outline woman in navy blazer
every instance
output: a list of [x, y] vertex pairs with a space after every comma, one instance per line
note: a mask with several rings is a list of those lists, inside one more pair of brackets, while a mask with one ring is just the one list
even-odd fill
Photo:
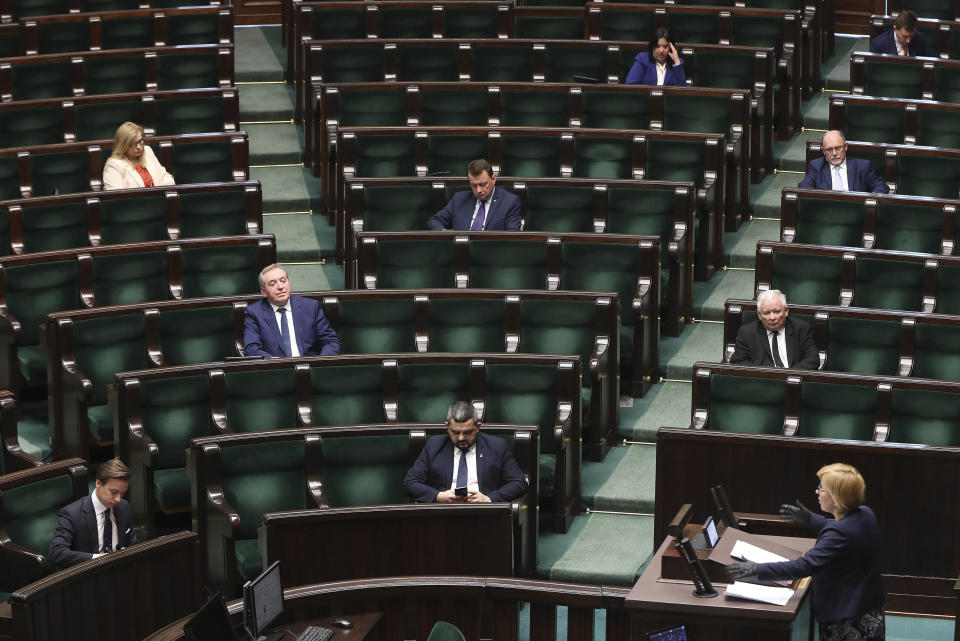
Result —
[[823, 466], [817, 473], [821, 484], [816, 489], [821, 509], [834, 515], [834, 520], [813, 514], [798, 501], [795, 505], [781, 505], [780, 514], [791, 521], [806, 523], [817, 535], [817, 543], [802, 556], [791, 561], [758, 564], [750, 562], [734, 563], [727, 566], [728, 573], [735, 579], [753, 575], [764, 581], [797, 578], [812, 576], [812, 608], [820, 626], [820, 641], [852, 640], [877, 641], [885, 639], [884, 593], [878, 559], [881, 540], [877, 519], [872, 510], [864, 504], [865, 482], [856, 468], [841, 462]]
[[[650, 42], [647, 51], [638, 53], [624, 83], [631, 84], [661, 85], [674, 86], [686, 86], [683, 62], [669, 38], [669, 34], [666, 28], [658, 28]], [[658, 64], [665, 74], [661, 81], [658, 76]]]

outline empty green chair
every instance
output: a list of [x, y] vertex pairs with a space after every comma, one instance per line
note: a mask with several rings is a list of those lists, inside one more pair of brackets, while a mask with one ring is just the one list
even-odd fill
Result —
[[171, 298], [169, 286], [167, 261], [165, 251], [141, 251], [129, 253], [96, 255], [93, 259], [93, 290], [97, 306], [117, 305], [153, 301], [167, 300]]
[[646, 91], [614, 92], [600, 91], [593, 91], [588, 87], [583, 88], [581, 102], [582, 106], [581, 123], [583, 127], [596, 128], [627, 129], [647, 129], [650, 125], [650, 93]]
[[618, 10], [605, 7], [599, 14], [601, 22], [600, 27], [600, 40], [606, 40], [643, 42], [649, 40], [655, 29], [654, 16], [652, 12], [646, 12], [627, 10]]
[[860, 307], [898, 310], [921, 311], [923, 301], [923, 263], [913, 261], [899, 261], [859, 256], [856, 262], [856, 280], [852, 305]]
[[453, 238], [443, 237], [435, 240], [403, 240], [377, 239], [376, 247], [377, 288], [422, 288], [455, 287], [456, 283], [453, 253], [454, 249]]
[[841, 258], [837, 256], [827, 256], [823, 255], [774, 251], [773, 263], [772, 287], [789, 292], [789, 301], [795, 304], [835, 305], [839, 303], [841, 287]]
[[340, 436], [331, 434], [323, 436], [323, 453], [322, 464], [324, 493], [331, 507], [401, 504], [408, 503], [409, 499], [402, 489], [401, 483], [409, 468], [408, 454], [410, 438], [404, 434], [395, 435], [359, 436]]
[[166, 210], [167, 206], [163, 195], [159, 194], [139, 195], [132, 199], [106, 198], [100, 200], [100, 214], [101, 236], [103, 244], [110, 244], [164, 240], [168, 238], [167, 229]]
[[0, 207], [0, 257], [12, 255], [10, 221], [10, 213], [7, 207]]
[[428, 351], [435, 352], [502, 352], [506, 350], [505, 320], [506, 304], [502, 298], [493, 299], [441, 298], [430, 296]]
[[90, 50], [90, 33], [91, 27], [89, 22], [85, 20], [73, 20], [60, 22], [42, 21], [37, 22], [38, 32], [38, 52], [42, 54], [86, 51]]
[[892, 394], [890, 433], [886, 441], [893, 443], [913, 443], [931, 446], [956, 447], [960, 444], [960, 435], [957, 427], [960, 422], [960, 405], [957, 394], [943, 391], [914, 389], [894, 387]]
[[260, 248], [254, 243], [239, 244], [204, 247], [185, 246], [182, 251], [182, 274], [183, 296], [187, 298], [209, 296], [230, 296], [257, 292], [258, 287], [255, 276], [263, 266], [260, 261]]
[[63, 108], [59, 104], [54, 106], [33, 106], [29, 109], [0, 109], [0, 135], [3, 141], [4, 147], [14, 147], [61, 143], [64, 142]]
[[[403, 422], [425, 423], [445, 421], [447, 411], [452, 403], [458, 400], [469, 400], [471, 396], [470, 363], [465, 359], [459, 359], [455, 362], [421, 363], [399, 363], [397, 372], [398, 392], [398, 421]], [[519, 423], [521, 419], [513, 419]]]
[[349, 215], [354, 218], [362, 218], [364, 231], [410, 231], [424, 228], [427, 220], [436, 210], [431, 186], [427, 185], [396, 186], [392, 185], [365, 185], [363, 191], [363, 211], [349, 210]]
[[634, 149], [635, 145], [632, 139], [624, 137], [577, 136], [574, 141], [573, 175], [579, 177], [609, 179], [628, 179], [633, 178]]
[[646, 141], [646, 152], [648, 160], [646, 168], [645, 177], [650, 180], [660, 180], [691, 181], [698, 185], [702, 184], [704, 179], [705, 147], [702, 141], [690, 141], [661, 139], [651, 138]]
[[445, 38], [495, 38], [499, 36], [498, 13], [496, 8], [459, 7], [455, 4], [444, 5], [444, 23], [443, 34]]
[[72, 248], [84, 247], [90, 244], [87, 233], [88, 223], [85, 203], [75, 201], [34, 207], [27, 205], [23, 210], [22, 221], [23, 247], [26, 252], [36, 252]]
[[561, 141], [560, 136], [554, 135], [540, 136], [503, 133], [501, 137], [502, 145], [501, 168], [501, 174], [511, 176], [538, 177], [561, 177]]
[[905, 131], [904, 118], [905, 113], [902, 105], [865, 104], [845, 102], [843, 106], [843, 130], [847, 140], [880, 143], [903, 144]]
[[18, 160], [16, 156], [10, 155], [0, 159], [0, 199], [6, 200], [18, 198], [22, 196], [18, 171]]
[[786, 387], [785, 380], [720, 374], [713, 374], [710, 378], [710, 389], [709, 410], [706, 428], [732, 432], [779, 435], [783, 433], [785, 414], [785, 403]]
[[384, 82], [385, 55], [382, 47], [347, 47], [328, 43], [323, 46], [322, 69], [318, 70], [324, 81], [328, 83], [371, 82]]
[[875, 249], [886, 249], [937, 254], [941, 252], [943, 232], [943, 212], [940, 208], [912, 205], [905, 203], [894, 203], [881, 199], [878, 203], [877, 213]]
[[550, 82], [564, 82], [568, 83], [577, 82], [576, 76], [583, 76], [596, 79], [602, 82], [606, 79], [607, 71], [607, 52], [601, 47], [590, 48], [570, 47], [565, 47], [561, 45], [555, 45], [546, 48], [546, 60], [545, 81]]
[[279, 429], [294, 428], [299, 426], [297, 411], [297, 395], [295, 381], [295, 372], [293, 367], [286, 367], [245, 371], [227, 371], [224, 375], [224, 405], [226, 424], [231, 432], [256, 432]]
[[[953, 67], [938, 65], [934, 70], [934, 90], [933, 99], [944, 102], [960, 102], [960, 71]], [[956, 31], [952, 29], [952, 33]]]
[[114, 137], [118, 122], [140, 122], [142, 118], [142, 106], [140, 101], [135, 99], [102, 102], [91, 103], [81, 102], [74, 107], [75, 123], [77, 140], [83, 141], [102, 140], [109, 140]]
[[[863, 246], [863, 230], [864, 208], [862, 201], [844, 200], [827, 200], [819, 198], [810, 199], [799, 197], [797, 203], [796, 242], [807, 244], [858, 247]], [[791, 291], [791, 300], [795, 299]]]
[[399, 8], [386, 5], [380, 5], [379, 12], [380, 37], [394, 39], [398, 38], [421, 39], [429, 39], [433, 37], [432, 26], [432, 12], [430, 7], [407, 7]]
[[929, 156], [913, 155], [901, 153], [897, 157], [897, 193], [902, 194], [949, 199], [957, 199], [960, 195], [960, 158], [952, 158], [933, 155]]
[[467, 135], [445, 134], [431, 134], [427, 141], [427, 166], [429, 174], [437, 174], [462, 175], [466, 166], [474, 159], [486, 157], [488, 149], [487, 136], [482, 133]]
[[670, 131], [690, 131], [694, 132], [728, 134], [731, 129], [730, 115], [731, 99], [727, 96], [693, 95], [685, 93], [664, 92], [664, 129]]
[[231, 189], [229, 190], [203, 191], [186, 191], [179, 194], [180, 238], [195, 238], [247, 234], [246, 215], [247, 195], [244, 190]]
[[405, 134], [373, 135], [366, 135], [361, 132], [356, 134], [354, 138], [354, 146], [356, 157], [351, 159], [354, 163], [356, 177], [381, 177], [412, 176], [416, 175], [415, 160], [415, 152], [413, 136]]
[[424, 88], [420, 90], [419, 124], [423, 126], [445, 125], [458, 126], [485, 126], [489, 125], [488, 108], [486, 87], [481, 91], [470, 89], [445, 88], [441, 89]]
[[233, 337], [233, 308], [229, 305], [162, 310], [159, 316], [158, 329], [164, 364], [171, 366], [220, 361], [229, 356], [237, 356], [237, 351]]
[[406, 46], [397, 48], [396, 52], [397, 58], [396, 80], [401, 81], [420, 81], [424, 82], [445, 81], [459, 81], [459, 53], [458, 44], [454, 42], [434, 46]]
[[918, 322], [915, 328], [914, 367], [912, 373], [915, 377], [955, 381], [960, 381], [960, 327], [952, 323], [946, 324]]
[[86, 149], [80, 149], [73, 151], [64, 151], [53, 153], [31, 153], [30, 159], [32, 190], [32, 195], [36, 196], [65, 194], [83, 192], [91, 190], [90, 178], [89, 155]]
[[174, 14], [166, 14], [166, 30], [167, 38], [165, 43], [169, 46], [177, 46], [207, 44], [219, 44], [219, 26], [220, 18], [216, 13], [194, 14]]
[[561, 186], [532, 184], [527, 186], [524, 204], [524, 229], [532, 231], [571, 232], [581, 232], [586, 233], [594, 231], [594, 205], [597, 195], [592, 186]]
[[870, 59], [865, 61], [865, 67], [864, 94], [873, 96], [895, 98], [922, 98], [922, 65], [896, 63], [883, 60]]
[[683, 284], [668, 282], [672, 275], [683, 270], [672, 270], [672, 263], [676, 260], [670, 256], [670, 247], [675, 221], [675, 212], [676, 202], [673, 188], [668, 187], [659, 189], [637, 189], [618, 187], [610, 187], [607, 191], [607, 220], [606, 231], [610, 233], [638, 235], [652, 235], [660, 238], [661, 260], [661, 299], [666, 300], [670, 292], [678, 290]]
[[[146, 59], [143, 53], [122, 56], [92, 56], [84, 58], [84, 86], [86, 95], [94, 95], [129, 92], [147, 91], [146, 80]], [[168, 56], [157, 56], [158, 65], [168, 63]], [[159, 89], [172, 88], [159, 85]]]
[[860, 440], [867, 441], [874, 440], [876, 407], [878, 399], [878, 392], [875, 385], [848, 385], [807, 381], [801, 383], [801, 408], [797, 435], [803, 437]]
[[534, 86], [529, 86], [522, 88], [502, 88], [500, 101], [501, 111], [500, 118], [503, 126], [543, 127], [566, 127], [570, 126], [569, 107], [565, 101], [567, 96], [554, 91], [539, 90]]
[[367, 18], [368, 10], [364, 7], [350, 8], [338, 7], [334, 10], [326, 10], [321, 8], [311, 7], [310, 30], [310, 37], [315, 40], [360, 39], [367, 37]]
[[753, 89], [755, 80], [755, 67], [756, 63], [753, 55], [698, 50], [693, 53], [695, 60], [696, 76], [694, 84], [698, 86], [746, 89]]
[[406, 124], [406, 91], [404, 86], [398, 86], [394, 88], [363, 90], [343, 90], [338, 93], [338, 110], [336, 116], [340, 126], [375, 126], [392, 125], [401, 126]]
[[12, 17], [15, 21], [20, 18], [68, 13], [70, 9], [69, 3], [64, 0], [17, 0], [11, 3], [11, 9]]
[[472, 47], [474, 53], [471, 57], [470, 80], [477, 82], [531, 82], [533, 78], [533, 72], [530, 47], [501, 45], [492, 43], [488, 45], [479, 45]]
[[415, 338], [414, 305], [412, 297], [400, 299], [361, 300], [348, 298], [341, 299], [337, 306], [337, 333], [341, 342], [341, 354], [368, 353], [416, 352]]
[[191, 96], [166, 98], [159, 102], [157, 110], [156, 131], [157, 135], [167, 135], [197, 133], [208, 133], [224, 131], [224, 103], [223, 96]]
[[217, 50], [211, 51], [195, 52], [180, 54], [167, 54], [157, 57], [157, 83], [158, 89], [184, 89], [220, 86], [220, 55]]
[[68, 97], [73, 95], [73, 73], [69, 60], [63, 60], [44, 62], [26, 62], [18, 60], [12, 67], [12, 94], [13, 100], [25, 100], [62, 97]]
[[824, 370], [865, 374], [896, 376], [898, 372], [900, 349], [900, 323], [896, 321], [835, 317], [830, 317], [829, 322], [829, 342]]
[[960, 126], [958, 126], [956, 115], [953, 110], [927, 109], [917, 109], [917, 122], [916, 145], [947, 147], [955, 149], [960, 148]]
[[489, 240], [482, 238], [473, 238], [469, 244], [470, 278], [470, 287], [496, 289], [547, 289], [547, 244], [542, 241], [524, 241], [511, 239]]
[[310, 395], [313, 425], [349, 425], [381, 423], [386, 421], [383, 404], [382, 375], [381, 362], [375, 361], [370, 363], [351, 365], [328, 365], [321, 363], [310, 365]]
[[939, 313], [952, 314], [960, 314], [960, 267], [952, 265], [941, 264], [938, 269], [937, 286], [937, 297], [935, 311]]
[[[150, 16], [140, 16], [128, 17], [106, 17], [102, 18], [101, 37], [101, 42], [103, 50], [149, 47], [154, 46], [156, 42], [154, 32], [154, 18]], [[171, 33], [169, 20], [173, 16], [167, 16], [166, 30], [168, 39], [176, 37], [176, 29]]]
[[567, 16], [530, 14], [532, 15], [519, 15], [514, 17], [514, 37], [528, 39], [542, 39], [555, 40], [562, 39], [583, 40], [585, 35], [585, 28], [583, 16]]
[[[711, 14], [676, 12], [668, 11], [666, 15], [667, 25], [670, 31], [671, 39], [676, 42], [711, 44], [716, 44], [720, 42], [720, 22], [718, 14]], [[640, 40], [649, 40], [650, 35]]]
[[956, 20], [955, 5], [943, 0], [919, 0], [910, 3], [910, 8], [916, 13], [919, 18], [943, 20]]
[[175, 177], [184, 176], [179, 181], [192, 183], [215, 182], [230, 182], [234, 180], [233, 171], [233, 146], [229, 139], [188, 142], [182, 140], [176, 143], [172, 172]]

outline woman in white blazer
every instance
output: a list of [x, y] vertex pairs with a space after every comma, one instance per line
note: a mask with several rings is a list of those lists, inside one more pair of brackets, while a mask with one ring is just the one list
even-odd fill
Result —
[[103, 184], [105, 190], [137, 188], [175, 184], [174, 178], [160, 163], [151, 148], [144, 144], [142, 127], [134, 123], [125, 121], [117, 130], [113, 144], [112, 153], [106, 162], [103, 171]]

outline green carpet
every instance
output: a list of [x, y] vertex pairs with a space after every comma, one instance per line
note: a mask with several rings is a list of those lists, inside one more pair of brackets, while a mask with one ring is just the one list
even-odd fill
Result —
[[308, 169], [298, 165], [290, 167], [252, 167], [250, 171], [252, 179], [261, 180], [263, 193], [263, 208], [265, 213], [315, 210], [320, 213], [320, 181], [314, 178]]
[[621, 420], [619, 428], [619, 435], [632, 441], [655, 442], [656, 432], [661, 426], [683, 427], [690, 425], [691, 383], [667, 381], [653, 386], [643, 399], [632, 399], [631, 407], [621, 407]]
[[273, 83], [243, 85], [239, 87], [240, 108], [244, 122], [275, 121], [282, 120], [292, 122], [294, 111], [294, 87], [290, 84], [281, 85]]
[[21, 402], [17, 406], [22, 415], [17, 424], [17, 432], [20, 445], [26, 453], [43, 461], [49, 461], [51, 457], [51, 446], [50, 442], [51, 434], [49, 426], [47, 402]]
[[[729, 298], [743, 298], [752, 299], [754, 295], [754, 274], [752, 270], [727, 270], [717, 274], [708, 282], [695, 282], [693, 290], [693, 314], [696, 319], [723, 321], [724, 301]], [[711, 354], [704, 359], [713, 359], [718, 357]]]
[[276, 26], [242, 27], [235, 28], [235, 75], [237, 83], [246, 82], [283, 81], [283, 71], [285, 64], [285, 53], [280, 43], [281, 27]]
[[653, 514], [655, 493], [655, 447], [651, 444], [629, 444], [611, 449], [603, 463], [584, 461], [582, 469], [582, 497], [584, 505], [596, 510], [618, 511]]
[[667, 379], [688, 381], [692, 380], [692, 365], [698, 361], [708, 361], [717, 362], [722, 360], [723, 336], [723, 326], [719, 323], [712, 323], [696, 322], [693, 326], [688, 328], [677, 338], [665, 337], [661, 339], [660, 347], [661, 353], [661, 371]]
[[724, 242], [725, 253], [727, 257], [726, 262], [729, 267], [753, 269], [755, 262], [757, 240], [768, 240], [779, 241], [780, 227], [779, 215], [774, 219], [753, 219], [742, 224], [738, 232], [725, 234]]
[[262, 124], [246, 124], [242, 127], [248, 134], [250, 150], [250, 165], [302, 164], [303, 160], [303, 132], [302, 127], [286, 122]]
[[314, 263], [310, 264], [289, 264], [284, 264], [289, 274], [294, 291], [320, 291], [334, 289], [342, 289], [343, 282], [342, 267], [335, 265]]

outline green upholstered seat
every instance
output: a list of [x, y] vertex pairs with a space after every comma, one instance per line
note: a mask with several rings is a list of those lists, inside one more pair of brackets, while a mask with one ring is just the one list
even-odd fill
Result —
[[[101, 35], [101, 43], [104, 50], [154, 46], [155, 42], [153, 16], [128, 16], [126, 17], [106, 17], [102, 20]], [[169, 20], [172, 16], [167, 16], [167, 22], [166, 26], [168, 39], [176, 37], [176, 32], [171, 32]]]
[[654, 16], [652, 12], [646, 12], [626, 10], [616, 10], [605, 7], [600, 13], [601, 20], [600, 35], [600, 40], [633, 41], [647, 41], [655, 29]]
[[502, 144], [501, 173], [510, 176], [539, 177], [559, 177], [561, 173], [561, 142], [559, 136], [544, 136], [520, 135], [504, 133], [501, 138]]
[[876, 237], [874, 248], [927, 253], [940, 253], [943, 233], [943, 213], [941, 209], [927, 206], [920, 206], [896, 202], [880, 201], [877, 208]]
[[554, 439], [554, 427], [557, 421], [558, 401], [557, 390], [558, 370], [555, 365], [500, 364], [488, 363], [486, 369], [486, 402], [483, 420], [490, 423], [509, 423], [538, 426], [540, 430], [541, 454], [555, 454], [563, 446]]
[[75, 319], [73, 323], [73, 354], [76, 358], [77, 368], [92, 381], [92, 390], [87, 400], [87, 411], [91, 432], [98, 441], [113, 441], [112, 413], [107, 405], [107, 386], [113, 383], [114, 374], [125, 371], [144, 369], [151, 366], [147, 353], [145, 320], [141, 313], [85, 319]]
[[[668, 12], [666, 13], [667, 25], [670, 31], [671, 39], [678, 42], [712, 44], [720, 43], [720, 21], [717, 14]], [[644, 40], [649, 40], [649, 35]]]
[[154, 499], [159, 509], [164, 512], [175, 511], [181, 511], [190, 507], [190, 485], [189, 478], [184, 468], [175, 468], [177, 469], [153, 470], [153, 493]]
[[392, 436], [352, 437], [324, 436], [322, 468], [324, 492], [331, 507], [395, 504], [410, 502], [401, 485], [409, 467], [408, 458], [409, 439], [405, 434]]
[[581, 100], [582, 106], [581, 120], [582, 126], [594, 128], [633, 129], [647, 129], [650, 125], [650, 93], [645, 91], [617, 92], [593, 91], [588, 87], [584, 87]]
[[91, 191], [90, 181], [89, 159], [87, 150], [81, 150], [52, 153], [32, 153], [30, 156], [32, 192], [35, 196], [63, 194]]
[[840, 278], [841, 260], [840, 256], [827, 256], [789, 252], [774, 252], [772, 286], [789, 292], [791, 303], [800, 304], [836, 305], [839, 301], [841, 286]]
[[176, 46], [219, 43], [219, 16], [215, 13], [207, 13], [203, 14], [167, 14], [165, 19], [166, 37], [166, 44], [170, 46]]
[[401, 81], [418, 81], [425, 82], [448, 81], [457, 81], [459, 77], [459, 51], [457, 42], [451, 42], [440, 46], [423, 47], [419, 46], [398, 47], [397, 52], [397, 61], [396, 80]]
[[0, 31], [0, 58], [17, 57], [22, 54], [22, 49], [20, 37], [19, 24], [11, 23], [8, 28]]
[[[960, 73], [955, 68], [942, 66], [937, 66], [934, 70], [934, 91], [933, 96], [935, 100], [946, 102], [960, 102]], [[952, 33], [957, 31], [952, 29]]]
[[427, 219], [436, 211], [431, 185], [365, 185], [363, 191], [363, 211], [349, 210], [349, 216], [362, 218], [364, 231], [411, 231], [425, 228]]
[[311, 366], [310, 373], [310, 394], [312, 410], [312, 424], [317, 425], [341, 425], [381, 423], [386, 421], [383, 404], [382, 377], [381, 364], [377, 362], [372, 364], [327, 366], [323, 364]]
[[5, 147], [13, 147], [60, 143], [64, 142], [63, 119], [63, 108], [59, 105], [46, 107], [37, 105], [27, 109], [4, 110], [0, 111], [0, 131]]
[[936, 307], [934, 311], [939, 313], [954, 314], [960, 314], [960, 269], [951, 265], [940, 265], [938, 272], [938, 283]]
[[338, 323], [337, 332], [341, 341], [341, 354], [363, 353], [416, 352], [415, 339], [414, 304], [412, 297], [396, 300], [356, 300], [347, 298], [339, 301], [338, 308]]
[[405, 241], [395, 241], [380, 239], [377, 242], [377, 288], [438, 288], [456, 286], [453, 258], [453, 244], [452, 239]]
[[781, 15], [768, 16], [756, 15], [742, 15], [734, 12], [731, 17], [731, 45], [745, 46], [773, 47], [778, 58], [783, 55], [783, 41], [784, 19]]
[[182, 254], [183, 297], [230, 296], [255, 292], [258, 288], [255, 276], [260, 271], [259, 250], [254, 243], [208, 247], [184, 247]]
[[380, 38], [409, 38], [430, 39], [432, 35], [432, 24], [431, 7], [407, 7], [399, 8], [382, 5], [379, 9]]
[[11, 541], [29, 550], [42, 555], [46, 554], [56, 526], [58, 513], [61, 508], [74, 500], [73, 482], [68, 473], [55, 477], [30, 483], [19, 487], [8, 489], [3, 492], [3, 504], [2, 525]]
[[444, 23], [443, 34], [445, 38], [496, 38], [499, 32], [497, 10], [493, 8], [459, 7], [454, 4], [444, 5]]
[[666, 139], [648, 139], [646, 143], [646, 153], [649, 160], [646, 167], [645, 178], [652, 180], [692, 181], [698, 185], [702, 185], [704, 178], [704, 157], [706, 149], [703, 143], [698, 141], [670, 140]]
[[916, 13], [918, 17], [927, 19], [950, 20], [955, 20], [954, 5], [943, 0], [918, 0], [915, 2], [911, 2], [910, 7]]
[[368, 11], [365, 7], [349, 8], [339, 7], [335, 10], [326, 10], [314, 8], [311, 15], [310, 28], [311, 38], [319, 40], [348, 39], [359, 39], [367, 37], [366, 20]]
[[537, 91], [534, 87], [523, 89], [502, 89], [500, 101], [501, 111], [501, 123], [505, 126], [546, 127], [567, 127], [570, 123], [568, 106], [561, 95], [553, 91]]
[[603, 81], [606, 77], [607, 62], [606, 57], [606, 51], [601, 47], [587, 49], [574, 47], [552, 46], [546, 49], [546, 62], [545, 81], [550, 82], [576, 82], [575, 76], [585, 76]]
[[339, 102], [337, 116], [340, 126], [380, 126], [393, 125], [400, 126], [406, 124], [406, 90], [402, 85], [395, 88], [369, 90], [341, 91], [338, 97]]
[[506, 348], [505, 323], [505, 301], [501, 299], [451, 299], [431, 298], [429, 314], [429, 352], [503, 352]]
[[547, 246], [545, 242], [512, 240], [495, 240], [473, 239], [469, 244], [470, 268], [470, 287], [498, 289], [547, 289]]
[[0, 207], [0, 257], [11, 255], [12, 253], [11, 243], [10, 220], [9, 210], [4, 207]]
[[609, 179], [633, 179], [634, 144], [632, 139], [623, 137], [575, 137], [574, 144], [573, 175], [577, 177]]
[[582, 40], [585, 36], [585, 26], [583, 16], [517, 15], [514, 19], [514, 37], [529, 39], [547, 39], [552, 40], [563, 39]]
[[713, 374], [710, 379], [710, 396], [707, 428], [725, 431], [762, 434], [782, 434], [784, 421], [786, 388], [784, 380]]
[[233, 432], [255, 432], [276, 429], [299, 427], [297, 415], [297, 399], [294, 368], [265, 369], [246, 371], [230, 371], [225, 373], [225, 395], [224, 406], [228, 428]]
[[132, 99], [128, 100], [119, 100], [100, 103], [77, 103], [74, 110], [77, 140], [83, 141], [102, 140], [108, 140], [113, 138], [118, 122], [138, 122], [141, 118], [142, 108], [139, 100]]
[[881, 143], [902, 144], [904, 140], [904, 111], [902, 106], [875, 104], [849, 103], [845, 102], [843, 106], [843, 129], [848, 140]]
[[163, 251], [139, 251], [141, 252], [107, 255], [98, 255], [93, 258], [93, 289], [97, 306], [127, 304], [151, 301], [168, 300], [170, 296], [166, 256]]
[[69, 61], [35, 62], [18, 62], [12, 65], [12, 94], [14, 100], [25, 100], [71, 96], [73, 83], [71, 67]]
[[365, 82], [384, 82], [385, 57], [383, 48], [349, 47], [339, 47], [335, 45], [324, 45], [322, 63], [322, 76], [325, 82], [332, 83]]
[[107, 198], [100, 201], [101, 240], [103, 244], [110, 244], [164, 240], [168, 239], [165, 198], [158, 194], [140, 195], [131, 194], [130, 198]]
[[[622, 234], [655, 235], [661, 238], [662, 264], [667, 265], [667, 253], [672, 232], [675, 212], [675, 196], [673, 188], [669, 187], [657, 189], [635, 189], [619, 187], [610, 187], [607, 192], [607, 232]], [[662, 268], [663, 273], [669, 271]]]
[[197, 52], [179, 54], [168, 54], [157, 57], [157, 81], [158, 89], [181, 89], [211, 87], [216, 87], [220, 85], [219, 64], [219, 51]]
[[895, 98], [922, 98], [922, 70], [921, 65], [901, 64], [879, 60], [867, 60], [865, 64], [864, 94], [868, 95]]
[[463, 634], [456, 626], [444, 621], [437, 621], [432, 628], [427, 641], [464, 641], [465, 638]]
[[237, 189], [228, 190], [183, 192], [179, 196], [180, 238], [193, 238], [247, 234], [246, 217], [246, 207], [247, 197], [243, 190]]
[[244, 539], [235, 541], [234, 550], [238, 573], [243, 580], [252, 580], [261, 574], [263, 570], [263, 561], [259, 551], [259, 543], [257, 538], [252, 539]]
[[637, 294], [638, 280], [638, 250], [635, 245], [625, 244], [577, 242], [564, 244], [562, 250], [562, 262], [560, 280], [561, 289], [603, 292], [608, 291], [615, 291], [619, 294], [622, 323], [626, 326], [632, 326], [633, 322], [632, 303]]
[[931, 390], [921, 390], [894, 387], [892, 394], [891, 421], [890, 434], [887, 441], [897, 443], [914, 443], [933, 446], [946, 446], [955, 447], [960, 445], [960, 434], [957, 427], [960, 423], [960, 402], [956, 394]]
[[897, 158], [897, 193], [938, 198], [953, 199], [960, 197], [960, 159], [937, 156], [926, 156], [899, 154]]
[[797, 200], [797, 217], [795, 241], [799, 243], [824, 245], [858, 247], [863, 245], [863, 228], [864, 208], [862, 202], [849, 200], [828, 200], [820, 198], [810, 199], [800, 196]]
[[533, 78], [533, 73], [530, 50], [522, 47], [491, 45], [473, 47], [474, 54], [471, 58], [470, 79], [476, 82], [531, 82]]
[[696, 82], [698, 86], [744, 89], [752, 89], [754, 84], [754, 73], [755, 63], [753, 54], [744, 54], [699, 50], [694, 52], [696, 75]]
[[834, 371], [893, 376], [897, 375], [900, 350], [900, 323], [896, 321], [832, 317], [829, 320], [829, 345], [824, 369]]
[[469, 362], [462, 361], [457, 363], [402, 363], [398, 365], [398, 421], [403, 422], [441, 422], [445, 420], [447, 411], [453, 401], [471, 399], [470, 371]]
[[487, 137], [483, 135], [469, 135], [442, 134], [438, 135], [430, 135], [427, 141], [427, 169], [429, 173], [446, 173], [450, 175], [459, 175], [463, 173], [465, 168], [473, 159], [486, 157], [488, 148]]
[[216, 141], [176, 142], [175, 149], [173, 168], [166, 167], [176, 177], [180, 176], [181, 182], [199, 183], [208, 182], [230, 182], [234, 180], [233, 174], [232, 143], [228, 140], [218, 140]]
[[[146, 61], [145, 56], [141, 53], [136, 55], [88, 58], [84, 60], [84, 79], [86, 94], [91, 95], [143, 91], [147, 90], [146, 83]], [[158, 63], [168, 57], [157, 56]], [[170, 87], [160, 86], [161, 89]]]
[[856, 279], [853, 302], [854, 306], [884, 309], [921, 311], [923, 301], [923, 263], [870, 258], [860, 256], [856, 263]]
[[451, 88], [437, 89], [424, 88], [420, 92], [420, 105], [419, 124], [423, 126], [437, 126], [441, 125], [458, 126], [487, 126], [489, 123], [486, 91], [467, 90]]
[[90, 49], [90, 24], [86, 21], [75, 21], [53, 22], [41, 21], [37, 24], [38, 52], [42, 54], [86, 51]]
[[164, 310], [160, 313], [158, 326], [164, 363], [170, 366], [219, 361], [228, 356], [237, 356], [233, 336], [233, 308], [230, 304], [221, 306], [188, 308], [180, 310]]
[[172, 98], [166, 98], [160, 102], [157, 111], [156, 131], [158, 135], [171, 135], [197, 133], [219, 132], [224, 130], [224, 102], [222, 96], [192, 96]]
[[956, 114], [951, 110], [917, 109], [917, 120], [916, 145], [948, 147], [955, 149], [960, 147], [960, 129], [957, 122]]
[[24, 250], [28, 252], [34, 252], [83, 247], [90, 245], [87, 233], [87, 215], [85, 203], [76, 201], [34, 207], [28, 206], [23, 209], [22, 227]]
[[18, 175], [18, 159], [14, 156], [9, 156], [4, 158], [0, 158], [0, 198], [7, 200], [21, 197], [19, 176]]
[[355, 136], [354, 147], [356, 151], [355, 166], [355, 175], [361, 177], [382, 177], [411, 176], [416, 175], [414, 141], [412, 136], [406, 134], [367, 136], [360, 133]]
[[799, 426], [797, 434], [801, 436], [819, 438], [833, 438], [857, 440], [873, 440], [878, 392], [876, 386], [868, 385], [847, 385], [804, 381], [801, 385], [801, 406]]
[[25, 17], [29, 17], [67, 13], [69, 12], [69, 3], [64, 0], [16, 0], [11, 3], [12, 16], [14, 20]]
[[594, 232], [594, 209], [595, 193], [591, 185], [570, 186], [536, 185], [532, 184], [527, 186], [524, 208], [524, 229], [532, 231], [571, 232]]
[[730, 117], [731, 102], [729, 97], [723, 96], [697, 95], [667, 92], [664, 96], [664, 129], [670, 131], [688, 131], [704, 133], [713, 133], [728, 134], [731, 128]]
[[914, 368], [912, 374], [918, 377], [955, 381], [960, 381], [960, 327], [953, 324], [940, 324], [917, 322], [915, 330]]

